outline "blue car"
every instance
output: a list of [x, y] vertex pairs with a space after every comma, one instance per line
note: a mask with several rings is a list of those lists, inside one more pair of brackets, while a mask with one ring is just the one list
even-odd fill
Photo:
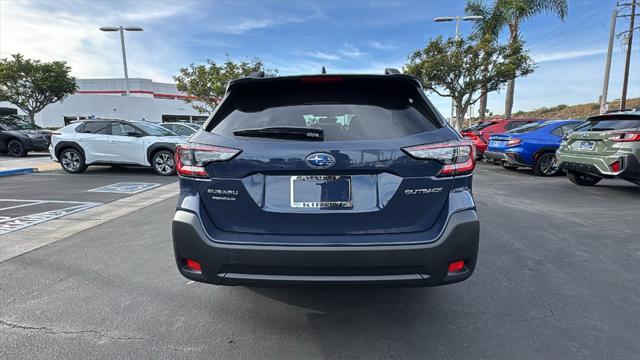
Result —
[[535, 174], [541, 176], [554, 176], [560, 171], [556, 165], [556, 158], [555, 153], [559, 146], [564, 135], [583, 122], [579, 120], [557, 120], [532, 123], [512, 130], [502, 134], [494, 134], [490, 138], [487, 150], [483, 155], [487, 160], [501, 162], [504, 168], [514, 169], [522, 166], [532, 168]]
[[349, 284], [419, 286], [449, 284], [467, 279], [474, 271], [478, 249], [479, 224], [471, 189], [475, 162], [474, 145], [451, 128], [427, 98], [419, 80], [395, 71], [382, 75], [328, 75], [265, 77], [260, 74], [230, 82], [224, 98], [201, 129], [176, 150], [176, 170], [180, 176], [180, 195], [172, 226], [174, 250], [178, 269], [187, 279], [219, 285], [342, 285]]

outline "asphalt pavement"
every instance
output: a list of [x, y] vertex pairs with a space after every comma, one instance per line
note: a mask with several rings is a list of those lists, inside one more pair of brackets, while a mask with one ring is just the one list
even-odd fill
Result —
[[[474, 179], [474, 191], [481, 222], [481, 243], [476, 273], [464, 283], [432, 288], [368, 289], [347, 288], [275, 289], [214, 286], [190, 282], [179, 274], [174, 262], [170, 231], [176, 199], [167, 200], [0, 263], [0, 358], [7, 359], [133, 359], [217, 358], [330, 359], [636, 359], [640, 351], [640, 246], [637, 223], [640, 216], [640, 188], [626, 182], [605, 180], [594, 187], [577, 187], [563, 177], [539, 178], [525, 170], [509, 171], [493, 165], [479, 164]], [[11, 192], [20, 192], [18, 183], [39, 175], [13, 176]], [[87, 189], [112, 181], [86, 175]], [[51, 183], [73, 178], [41, 175]], [[98, 201], [93, 197], [107, 194], [83, 194], [82, 201]], [[6, 197], [7, 182], [0, 182], [1, 197]], [[75, 188], [71, 185], [60, 185], [60, 192]]]

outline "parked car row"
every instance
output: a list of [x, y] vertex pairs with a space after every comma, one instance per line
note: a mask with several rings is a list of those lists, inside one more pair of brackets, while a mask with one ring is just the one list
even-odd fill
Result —
[[175, 151], [176, 145], [185, 142], [191, 134], [195, 133], [196, 129], [184, 126], [190, 133], [181, 131], [186, 135], [181, 135], [166, 128], [167, 124], [158, 124], [142, 121], [130, 121], [111, 119], [100, 119], [75, 122], [52, 133], [49, 149], [52, 160], [59, 162], [64, 170], [70, 173], [83, 173], [89, 165], [128, 165], [152, 167], [159, 175], [174, 175], [176, 170]]
[[46, 151], [50, 142], [50, 135], [51, 131], [43, 129], [32, 123], [13, 115], [0, 116], [0, 152], [16, 157], [26, 157], [29, 151]]
[[[532, 168], [535, 174], [541, 176], [553, 176], [565, 171], [572, 182], [579, 185], [594, 185], [604, 178], [622, 178], [640, 186], [640, 112], [621, 112], [590, 117], [585, 121], [579, 120], [531, 121], [527, 124], [502, 133], [495, 133], [489, 136], [488, 142], [484, 142], [485, 134], [481, 132], [495, 125], [481, 123], [462, 132], [463, 136], [474, 140], [478, 150], [486, 160], [498, 163], [509, 170], [524, 167]], [[502, 124], [505, 129], [507, 124]]]

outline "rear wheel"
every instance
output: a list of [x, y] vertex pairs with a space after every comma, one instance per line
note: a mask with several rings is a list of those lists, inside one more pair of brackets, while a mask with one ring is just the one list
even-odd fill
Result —
[[27, 155], [27, 151], [25, 149], [24, 145], [18, 140], [14, 139], [10, 141], [9, 141], [7, 145], [8, 154], [11, 156], [16, 157], [23, 157]]
[[567, 175], [568, 179], [575, 184], [583, 186], [591, 186], [597, 184], [603, 178], [583, 173], [575, 172], [569, 172]]
[[156, 173], [160, 175], [167, 176], [175, 174], [175, 166], [174, 153], [170, 151], [166, 150], [161, 150], [154, 154], [152, 161], [152, 165]]
[[501, 164], [502, 167], [506, 169], [513, 170], [518, 168], [518, 165], [515, 165], [505, 161], [502, 161]]
[[533, 168], [534, 173], [539, 176], [553, 176], [558, 175], [559, 169], [556, 165], [556, 158], [555, 153], [548, 152], [550, 153], [545, 153], [540, 156], [537, 160]]
[[67, 148], [62, 151], [60, 155], [60, 161], [62, 168], [66, 171], [70, 173], [81, 173], [85, 171], [87, 167], [84, 157], [81, 152], [73, 148]]

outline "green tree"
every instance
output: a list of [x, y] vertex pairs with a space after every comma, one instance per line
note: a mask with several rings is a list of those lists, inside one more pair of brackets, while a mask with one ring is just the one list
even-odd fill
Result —
[[209, 58], [205, 64], [192, 64], [188, 67], [181, 68], [178, 75], [174, 76], [174, 79], [177, 83], [177, 89], [186, 93], [191, 96], [184, 101], [191, 104], [194, 109], [201, 113], [211, 114], [224, 95], [227, 85], [230, 81], [249, 76], [251, 73], [263, 71], [268, 76], [276, 76], [277, 70], [265, 69], [261, 60], [257, 59], [249, 61], [234, 62], [228, 58], [225, 63], [218, 64]]
[[458, 39], [452, 38], [445, 39], [441, 36], [430, 40], [425, 49], [417, 50], [409, 57], [409, 61], [405, 68], [405, 72], [421, 79], [426, 89], [432, 91], [441, 96], [453, 98], [456, 114], [456, 120], [452, 125], [459, 130], [469, 106], [478, 101], [480, 96], [480, 91], [484, 86], [489, 91], [495, 91], [515, 76], [525, 76], [534, 70], [533, 62], [519, 43], [514, 46], [499, 45], [484, 38], [470, 37]]
[[[468, 3], [466, 11], [471, 14], [484, 16], [489, 20], [486, 24], [481, 26], [487, 26], [483, 30], [497, 38], [502, 28], [507, 26], [509, 30], [509, 42], [510, 46], [520, 46], [522, 42], [519, 31], [521, 23], [542, 14], [550, 14], [557, 15], [562, 21], [568, 15], [568, 0], [493, 0], [493, 4], [488, 4], [483, 1], [473, 0]], [[508, 82], [505, 103], [505, 117], [510, 119], [513, 106], [515, 83], [515, 77]]]
[[77, 90], [75, 79], [69, 75], [71, 70], [63, 61], [44, 62], [25, 58], [18, 53], [8, 58], [0, 59], [0, 100], [10, 102], [28, 114], [30, 120], [33, 124], [35, 115], [48, 105], [62, 100]]

